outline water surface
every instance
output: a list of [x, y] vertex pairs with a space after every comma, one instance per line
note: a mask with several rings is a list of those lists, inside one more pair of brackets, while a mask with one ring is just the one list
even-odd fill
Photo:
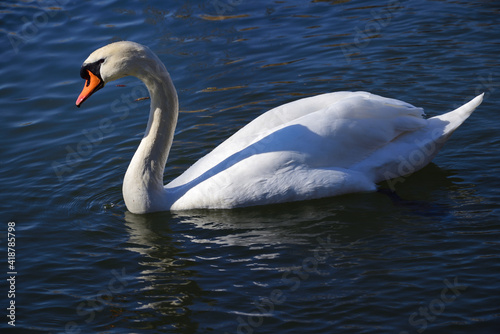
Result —
[[[1, 152], [0, 172], [3, 224], [0, 233], [3, 258], [1, 333], [325, 333], [495, 333], [500, 324], [500, 242], [500, 179], [498, 94], [499, 90], [500, 7], [496, 1], [461, 2], [457, 1], [279, 1], [80, 1], [0, 2], [1, 54], [0, 58]], [[386, 191], [249, 209], [162, 213], [139, 216], [126, 212], [121, 193], [122, 177], [145, 129], [149, 101], [145, 87], [133, 77], [110, 83], [78, 109], [73, 105], [84, 83], [79, 76], [80, 65], [94, 49], [116, 40], [133, 40], [149, 46], [167, 66], [179, 92], [181, 113], [164, 180], [171, 180], [234, 132], [266, 110], [301, 97], [338, 90], [364, 90], [405, 101], [424, 108], [429, 117], [446, 112], [485, 91], [485, 101], [456, 133], [431, 166], [395, 183], [396, 196]], [[6, 310], [12, 298], [7, 298], [7, 222], [16, 222], [16, 327], [9, 326]]]

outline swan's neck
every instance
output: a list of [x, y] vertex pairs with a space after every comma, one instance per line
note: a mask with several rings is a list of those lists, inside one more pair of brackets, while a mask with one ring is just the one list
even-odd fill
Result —
[[163, 174], [168, 155], [172, 144], [178, 113], [178, 99], [176, 91], [168, 73], [162, 63], [155, 65], [155, 70], [136, 75], [147, 85], [151, 99], [150, 112], [147, 128], [138, 148], [134, 155], [126, 172], [123, 184], [123, 194], [126, 206], [132, 213], [141, 213], [165, 210], [167, 203], [165, 190], [163, 184]]

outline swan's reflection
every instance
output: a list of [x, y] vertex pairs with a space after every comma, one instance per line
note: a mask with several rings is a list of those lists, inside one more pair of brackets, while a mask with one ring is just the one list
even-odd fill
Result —
[[[356, 194], [314, 201], [234, 210], [202, 210], [144, 215], [124, 214], [130, 237], [125, 248], [138, 254], [139, 276], [137, 323], [178, 333], [193, 333], [217, 324], [233, 319], [228, 326], [234, 326], [234, 312], [252, 311], [252, 300], [261, 296], [267, 296], [268, 290], [281, 289], [290, 299], [294, 298], [284, 277], [290, 277], [286, 273], [306, 268], [326, 284], [342, 275], [338, 268], [354, 266], [358, 262], [369, 263], [373, 254], [370, 249], [375, 244], [378, 248], [378, 239], [397, 233], [408, 237], [401, 240], [413, 240], [412, 231], [405, 223], [411, 217], [432, 224], [458, 212], [451, 211], [454, 202], [477, 198], [469, 184], [456, 185], [451, 173], [432, 165], [396, 185], [396, 189], [401, 197], [397, 200], [384, 193]], [[310, 298], [324, 298], [321, 291]], [[431, 199], [441, 195], [442, 200], [437, 203]], [[404, 243], [393, 247], [406, 247]], [[313, 285], [315, 280], [306, 283]]]
[[184, 333], [195, 332], [198, 327], [197, 323], [191, 320], [189, 307], [193, 304], [193, 300], [202, 296], [203, 292], [194, 279], [197, 275], [196, 271], [190, 269], [190, 262], [189, 257], [177, 243], [171, 235], [175, 235], [168, 226], [172, 215], [165, 213], [139, 216], [126, 212], [125, 219], [130, 235], [128, 243], [128, 249], [141, 255], [139, 264], [141, 267], [138, 279], [141, 284], [137, 297], [139, 305], [137, 323], [141, 325], [137, 328], [165, 328]]
[[[126, 211], [125, 218], [130, 234], [130, 250], [149, 258], [167, 257], [161, 259], [161, 263], [166, 265], [175, 264], [175, 260], [179, 255], [185, 258], [190, 257], [176, 243], [172, 235], [181, 234], [190, 242], [197, 244], [209, 244], [221, 246], [241, 246], [250, 247], [267, 246], [308, 244], [312, 236], [308, 233], [304, 233], [304, 229], [310, 229], [311, 225], [334, 221], [338, 211], [343, 209], [345, 205], [331, 203], [331, 199], [249, 208], [237, 210], [195, 210], [144, 215], [136, 215]], [[176, 226], [176, 231], [172, 230], [169, 225]]]
[[239, 303], [234, 301], [234, 293], [248, 284], [254, 287], [253, 280], [257, 280], [260, 274], [258, 270], [265, 267], [265, 274], [281, 275], [282, 267], [300, 264], [293, 258], [289, 264], [281, 263], [281, 255], [292, 249], [306, 257], [314, 249], [318, 247], [316, 239], [325, 231], [313, 229], [314, 224], [332, 220], [331, 211], [318, 209], [319, 202], [310, 204], [306, 203], [240, 210], [197, 211], [143, 215], [124, 214], [129, 233], [126, 249], [139, 254], [139, 291], [136, 298], [140, 304], [138, 322], [163, 328], [168, 326], [172, 330], [184, 333], [195, 332], [202, 323], [214, 323], [212, 317], [217, 315], [227, 319], [231, 309], [227, 309], [228, 305], [234, 310]]
[[295, 204], [282, 205], [235, 210], [220, 210], [176, 213], [176, 217], [182, 218], [182, 222], [190, 225], [194, 228], [204, 231], [208, 238], [201, 237], [193, 238], [191, 242], [203, 244], [214, 244], [220, 247], [239, 246], [255, 248], [284, 245], [302, 245], [309, 244], [311, 235], [302, 231], [307, 227], [320, 222], [335, 220], [335, 214], [330, 210], [322, 210], [312, 204], [305, 203]]

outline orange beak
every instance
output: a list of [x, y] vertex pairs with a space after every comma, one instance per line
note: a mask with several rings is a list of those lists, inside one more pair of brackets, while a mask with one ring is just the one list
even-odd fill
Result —
[[84, 87], [77, 100], [76, 101], [76, 106], [78, 107], [88, 98], [96, 91], [103, 87], [104, 86], [102, 81], [95, 75], [89, 70], [87, 70], [88, 74], [88, 78], [87, 79]]

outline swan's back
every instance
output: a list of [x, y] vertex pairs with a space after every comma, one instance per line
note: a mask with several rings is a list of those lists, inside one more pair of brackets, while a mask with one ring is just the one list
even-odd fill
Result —
[[230, 160], [242, 160], [241, 152], [246, 149], [246, 155], [282, 151], [297, 152], [308, 158], [310, 165], [325, 167], [339, 166], [345, 168], [405, 131], [412, 131], [424, 126], [425, 122], [422, 118], [423, 110], [401, 101], [382, 97], [364, 92], [337, 92], [300, 99], [277, 107], [261, 115], [241, 129], [197, 162], [167, 186], [176, 187], [194, 180], [213, 168]]

